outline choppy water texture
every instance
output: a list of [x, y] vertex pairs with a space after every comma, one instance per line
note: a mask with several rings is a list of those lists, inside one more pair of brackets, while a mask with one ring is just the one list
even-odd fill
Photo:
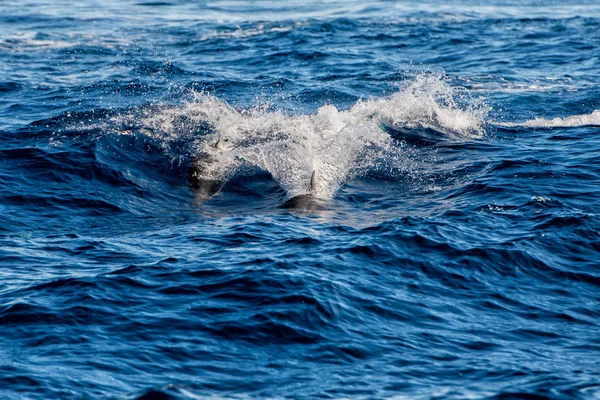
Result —
[[[97, 398], [163, 399], [212, 398], [600, 398], [600, 4], [595, 1], [570, 3], [555, 1], [366, 2], [84, 1], [3, 1], [0, 5], [0, 392], [2, 399]], [[193, 171], [201, 181], [224, 183], [219, 193], [189, 187], [188, 177]], [[309, 193], [320, 207], [283, 208], [291, 197]]]

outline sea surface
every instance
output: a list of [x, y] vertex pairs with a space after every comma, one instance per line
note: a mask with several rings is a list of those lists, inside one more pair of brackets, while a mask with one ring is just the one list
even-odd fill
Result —
[[600, 399], [600, 1], [519, 0], [463, 1], [367, 1], [1, 0], [0, 5], [0, 399], [310, 399], [315, 398], [414, 399]]

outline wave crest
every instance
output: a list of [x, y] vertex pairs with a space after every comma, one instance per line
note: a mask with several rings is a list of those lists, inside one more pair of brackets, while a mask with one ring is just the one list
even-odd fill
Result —
[[140, 132], [161, 140], [166, 144], [185, 139], [191, 144], [190, 153], [200, 178], [214, 181], [227, 181], [244, 165], [251, 165], [268, 172], [286, 192], [289, 197], [305, 194], [310, 187], [312, 171], [316, 171], [316, 184], [312, 192], [317, 198], [330, 199], [355, 168], [374, 165], [387, 157], [396, 157], [403, 148], [393, 145], [395, 139], [389, 130], [382, 129], [382, 124], [394, 127], [433, 129], [445, 136], [480, 137], [484, 134], [485, 118], [489, 109], [481, 100], [471, 98], [465, 89], [452, 87], [443, 74], [426, 73], [401, 86], [398, 92], [383, 98], [360, 100], [346, 111], [329, 104], [321, 106], [315, 114], [290, 115], [281, 110], [274, 110], [267, 104], [245, 109], [237, 109], [217, 97], [204, 93], [195, 93], [193, 100], [178, 106], [166, 106], [144, 111], [141, 120], [139, 115], [119, 115], [112, 121], [122, 125], [135, 117]]

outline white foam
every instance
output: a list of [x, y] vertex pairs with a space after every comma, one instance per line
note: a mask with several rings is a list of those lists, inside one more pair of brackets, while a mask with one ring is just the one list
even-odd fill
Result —
[[18, 32], [0, 39], [0, 50], [8, 51], [14, 53], [21, 53], [34, 52], [42, 50], [58, 50], [74, 48], [80, 46], [96, 46], [114, 50], [119, 46], [123, 47], [130, 46], [134, 41], [143, 39], [139, 36], [127, 35], [127, 37], [101, 36], [84, 33], [75, 32], [64, 34], [51, 36], [47, 34], [43, 35], [34, 31]]
[[279, 33], [292, 31], [294, 29], [307, 25], [307, 22], [297, 22], [287, 25], [274, 25], [272, 26], [261, 21], [260, 23], [254, 24], [247, 28], [243, 28], [239, 25], [237, 25], [235, 30], [213, 30], [208, 33], [201, 35], [199, 39], [201, 41], [216, 39], [243, 39], [271, 33]]
[[563, 118], [558, 117], [551, 119], [536, 118], [519, 125], [526, 127], [546, 127], [550, 128], [555, 127], [572, 127], [596, 125], [596, 126], [600, 125], [600, 110], [595, 110], [590, 114], [573, 115]]
[[[117, 116], [113, 121], [114, 126], [123, 126], [129, 119], [142, 126], [137, 130], [167, 143], [184, 137], [200, 124], [209, 124], [211, 133], [202, 137], [190, 136], [196, 154], [204, 160], [202, 174], [203, 178], [226, 180], [243, 164], [251, 164], [269, 172], [290, 197], [305, 193], [309, 190], [312, 171], [316, 171], [316, 197], [330, 199], [356, 166], [363, 168], [387, 153], [403, 151], [397, 146], [391, 146], [392, 138], [380, 128], [381, 121], [397, 126], [419, 128], [432, 128], [450, 135], [481, 136], [488, 107], [469, 97], [467, 92], [452, 88], [441, 74], [424, 74], [400, 88], [398, 92], [385, 98], [361, 100], [349, 109], [340, 111], [333, 105], [324, 105], [314, 114], [289, 115], [281, 111], [272, 111], [263, 106], [240, 110], [213, 96], [199, 93], [194, 100], [179, 106], [164, 106], [157, 109], [147, 109], [141, 119], [138, 113]], [[128, 134], [131, 130], [123, 129], [120, 133]], [[365, 151], [374, 148], [378, 151]], [[186, 122], [181, 124], [182, 116]]]
[[521, 127], [528, 128], [550, 128], [590, 126], [600, 126], [600, 110], [595, 110], [589, 114], [581, 114], [564, 117], [557, 117], [552, 119], [536, 118], [521, 123], [503, 122], [495, 122], [492, 124], [500, 127], [517, 128]]
[[20, 53], [30, 51], [37, 51], [41, 49], [64, 49], [72, 46], [72, 44], [62, 40], [40, 39], [36, 39], [38, 33], [32, 32], [17, 32], [11, 37], [4, 39], [0, 39], [0, 49], [7, 51]]

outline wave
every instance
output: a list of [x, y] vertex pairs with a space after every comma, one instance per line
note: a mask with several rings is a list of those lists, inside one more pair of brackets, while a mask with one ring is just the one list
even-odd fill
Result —
[[[212, 182], [226, 182], [245, 166], [252, 166], [268, 172], [290, 197], [306, 194], [310, 187], [315, 197], [330, 200], [343, 182], [355, 171], [371, 167], [404, 151], [397, 143], [411, 140], [412, 135], [432, 131], [440, 138], [482, 138], [485, 133], [484, 124], [489, 108], [482, 100], [471, 98], [465, 90], [451, 86], [442, 73], [424, 73], [401, 86], [399, 90], [388, 97], [360, 100], [347, 110], [340, 110], [332, 104], [323, 105], [313, 114], [289, 114], [266, 103], [248, 109], [236, 109], [223, 100], [207, 93], [193, 93], [192, 100], [178, 106], [161, 106], [114, 116], [105, 128], [119, 134], [131, 134], [139, 132], [161, 141], [166, 149], [178, 148], [172, 156], [191, 158], [197, 178]], [[186, 143], [183, 155], [180, 151], [182, 141]], [[310, 183], [314, 171], [317, 182]]]

